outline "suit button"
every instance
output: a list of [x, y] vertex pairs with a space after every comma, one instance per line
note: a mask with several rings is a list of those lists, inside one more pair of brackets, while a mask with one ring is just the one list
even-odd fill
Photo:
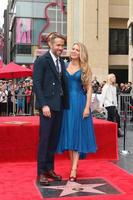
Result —
[[54, 81], [52, 84], [53, 85], [55, 85]]

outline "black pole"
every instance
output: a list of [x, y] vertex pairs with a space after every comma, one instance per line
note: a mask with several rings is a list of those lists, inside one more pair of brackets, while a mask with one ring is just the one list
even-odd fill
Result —
[[126, 150], [126, 136], [127, 122], [127, 104], [125, 101], [124, 106], [124, 135], [123, 146], [123, 150]]

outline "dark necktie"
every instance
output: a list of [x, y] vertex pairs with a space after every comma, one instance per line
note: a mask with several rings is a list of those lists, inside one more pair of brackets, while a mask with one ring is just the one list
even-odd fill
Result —
[[59, 67], [59, 61], [60, 60], [56, 59], [56, 71], [59, 73], [60, 72]]
[[61, 84], [60, 85], [60, 96], [64, 95], [63, 94], [63, 90], [62, 87], [61, 78], [62, 74], [61, 73], [61, 69], [58, 67], [60, 67], [59, 64], [59, 59], [56, 59], [56, 71], [58, 72], [58, 76]]

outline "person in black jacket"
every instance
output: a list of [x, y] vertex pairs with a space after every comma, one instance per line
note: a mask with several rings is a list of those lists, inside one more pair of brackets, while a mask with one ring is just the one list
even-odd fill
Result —
[[33, 84], [34, 90], [36, 97], [36, 107], [40, 112], [40, 134], [38, 151], [37, 168], [37, 182], [42, 185], [49, 185], [49, 181], [48, 178], [52, 178], [54, 180], [59, 181], [63, 178], [54, 172], [54, 156], [58, 142], [59, 136], [59, 131], [62, 115], [62, 109], [69, 107], [68, 96], [67, 78], [65, 74], [65, 68], [64, 61], [60, 57], [64, 47], [65, 40], [63, 36], [56, 33], [53, 33], [50, 38], [49, 45], [50, 49], [45, 55], [41, 56], [35, 60], [34, 66], [33, 79]]

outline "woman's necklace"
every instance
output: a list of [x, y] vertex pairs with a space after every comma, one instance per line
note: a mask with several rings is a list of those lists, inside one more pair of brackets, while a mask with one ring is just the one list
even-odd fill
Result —
[[68, 70], [70, 73], [74, 73], [80, 69], [79, 65], [73, 65], [71, 63], [69, 67], [68, 65]]

